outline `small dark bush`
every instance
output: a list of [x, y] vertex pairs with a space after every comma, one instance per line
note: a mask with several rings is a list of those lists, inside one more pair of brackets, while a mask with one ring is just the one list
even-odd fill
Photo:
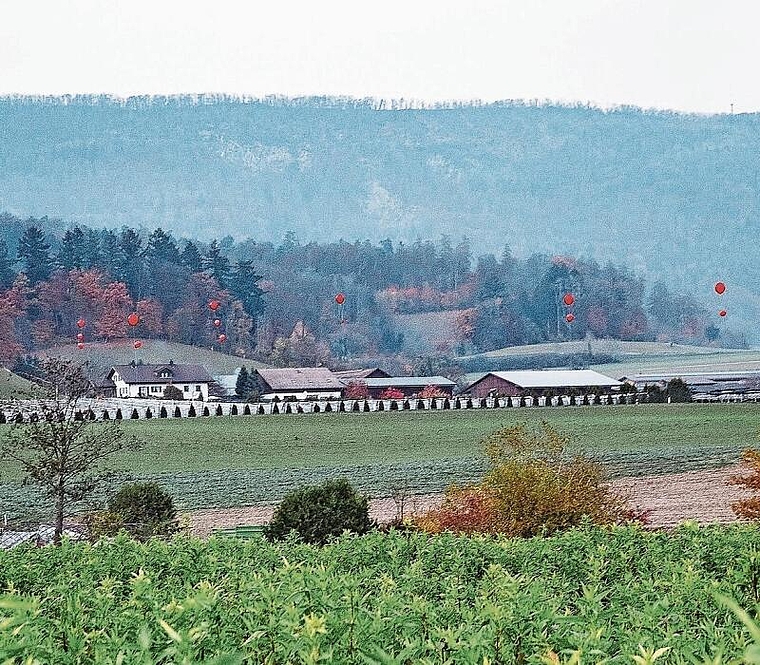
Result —
[[172, 400], [176, 401], [184, 399], [184, 393], [180, 389], [173, 385], [168, 385], [164, 390], [163, 395], [163, 399]]
[[373, 527], [369, 518], [367, 497], [361, 497], [346, 479], [329, 480], [318, 486], [302, 488], [287, 494], [275, 511], [272, 520], [265, 530], [266, 537], [271, 541], [284, 539], [294, 530], [305, 543], [324, 544], [332, 537], [338, 536], [346, 530], [363, 535]]
[[119, 516], [121, 521], [120, 526], [137, 538], [142, 540], [159, 535], [169, 535], [177, 529], [176, 511], [172, 497], [155, 482], [142, 482], [123, 486], [111, 499], [108, 503], [108, 511]]
[[174, 417], [177, 418], [181, 418], [182, 416], [180, 407], [176, 406], [174, 412]]
[[168, 413], [165, 407], [163, 406], [162, 406], [159, 412], [159, 418], [166, 418], [168, 417]]
[[138, 409], [134, 408], [130, 417], [132, 419], [139, 419], [139, 415], [137, 410]]
[[188, 417], [196, 417], [196, 412], [195, 408], [193, 404], [192, 403], [188, 411]]

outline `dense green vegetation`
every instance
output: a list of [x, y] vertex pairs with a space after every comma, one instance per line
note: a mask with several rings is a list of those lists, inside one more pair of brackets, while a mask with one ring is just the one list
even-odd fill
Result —
[[[440, 491], [452, 482], [478, 479], [487, 466], [480, 442], [484, 436], [498, 428], [518, 422], [536, 424], [542, 420], [570, 435], [572, 444], [586, 451], [589, 456], [604, 463], [613, 476], [676, 472], [721, 466], [738, 460], [741, 451], [756, 442], [760, 404], [707, 405], [684, 404], [607, 407], [575, 407], [540, 409], [373, 413], [361, 414], [340, 413], [172, 420], [124, 421], [125, 429], [145, 442], [140, 452], [121, 455], [116, 462], [123, 471], [138, 478], [157, 480], [175, 496], [179, 508], [244, 505], [276, 501], [293, 488], [345, 475], [361, 491], [385, 497], [397, 486], [406, 485], [416, 493]], [[27, 489], [18, 489], [15, 469], [6, 467], [0, 474], [7, 511], [17, 513], [21, 505], [37, 503]]]
[[[393, 534], [343, 538], [322, 548], [291, 542], [269, 544], [260, 539], [244, 542], [233, 539], [155, 541], [145, 544], [125, 540], [39, 549], [1, 550], [0, 658], [59, 665], [114, 662], [389, 663], [519, 663], [570, 662], [576, 652], [582, 662], [631, 662], [632, 656], [649, 657], [660, 648], [662, 663], [727, 662], [743, 656], [752, 642], [749, 632], [719, 598], [730, 597], [752, 612], [759, 601], [760, 561], [757, 556], [758, 528], [753, 526], [699, 528], [686, 525], [672, 532], [648, 533], [635, 528], [596, 529], [581, 528], [547, 539], [517, 540]], [[210, 660], [225, 654], [232, 657], [222, 661]]]

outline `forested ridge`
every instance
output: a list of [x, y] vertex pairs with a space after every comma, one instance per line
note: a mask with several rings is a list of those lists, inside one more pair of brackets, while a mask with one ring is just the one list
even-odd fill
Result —
[[[518, 344], [596, 337], [623, 339], [736, 344], [736, 340], [711, 322], [712, 316], [690, 296], [674, 294], [662, 282], [651, 285], [627, 266], [597, 263], [564, 255], [533, 254], [526, 259], [515, 258], [507, 245], [498, 256], [489, 253], [475, 258], [468, 238], [401, 242], [301, 242], [293, 231], [277, 244], [249, 239], [237, 242], [229, 236], [207, 242], [177, 238], [165, 230], [67, 228], [57, 220], [18, 219], [6, 213], [0, 219], [5, 238], [0, 243], [0, 332], [4, 363], [53, 345], [76, 344], [79, 332], [87, 343], [128, 338], [161, 339], [213, 348], [278, 365], [347, 365], [386, 358], [412, 369], [421, 360], [408, 351], [402, 315], [448, 312], [453, 323], [450, 337], [429, 355], [447, 358]], [[127, 316], [134, 311], [140, 316], [139, 325], [130, 327]], [[575, 295], [572, 307], [562, 303], [566, 293]], [[219, 310], [210, 310], [208, 303], [219, 300]], [[338, 293], [345, 294], [345, 304], [334, 301]], [[88, 324], [82, 330], [76, 326], [81, 318]]]

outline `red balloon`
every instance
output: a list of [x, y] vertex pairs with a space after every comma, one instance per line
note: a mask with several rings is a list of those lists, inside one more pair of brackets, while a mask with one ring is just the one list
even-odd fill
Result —
[[719, 311], [719, 315], [720, 317], [724, 317], [727, 315], [727, 311], [724, 309], [723, 309]]
[[84, 318], [80, 318], [76, 323], [77, 327], [81, 329], [82, 329], [86, 326], [86, 322]]
[[135, 312], [133, 312], [128, 315], [127, 321], [130, 326], [134, 327], [138, 325], [140, 320], [139, 315]]
[[139, 340], [138, 340], [134, 342], [134, 348], [136, 349], [140, 349], [142, 346], [142, 342]]
[[219, 319], [214, 319], [213, 324], [216, 327], [220, 327], [221, 325], [221, 320]]
[[225, 342], [227, 338], [225, 334], [220, 334], [218, 338], [218, 339], [220, 343], [224, 343]]
[[574, 304], [575, 300], [574, 295], [571, 293], [566, 293], [563, 298], [563, 301], [566, 306], [570, 306]]
[[573, 314], [572, 313], [568, 313], [565, 318], [568, 323], [569, 323], [573, 322], [575, 318]]
[[209, 303], [209, 307], [212, 311], [216, 311], [219, 307], [220, 305], [219, 301], [215, 300], [211, 300]]
[[721, 295], [725, 292], [726, 288], [726, 287], [725, 283], [721, 282], [717, 282], [714, 287], [715, 292], [720, 295]]
[[335, 302], [340, 305], [344, 304], [345, 300], [345, 295], [342, 293], [338, 293], [335, 297]]
[[82, 342], [84, 339], [84, 334], [80, 332], [81, 333], [78, 333], [76, 337], [79, 342]]
[[77, 347], [80, 350], [84, 349], [84, 345], [85, 346], [83, 342], [78, 342]]

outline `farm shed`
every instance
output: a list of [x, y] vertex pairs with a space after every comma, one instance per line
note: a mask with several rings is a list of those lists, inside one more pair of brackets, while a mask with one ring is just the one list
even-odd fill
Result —
[[550, 391], [554, 393], [572, 390], [588, 391], [598, 388], [606, 390], [619, 387], [621, 382], [591, 370], [528, 370], [524, 371], [504, 371], [490, 372], [467, 387], [465, 392], [475, 397], [487, 397], [491, 395], [515, 396], [527, 393], [545, 394]]
[[131, 363], [127, 365], [114, 365], [107, 373], [105, 379], [99, 382], [98, 386], [105, 396], [112, 396], [122, 398], [161, 398], [167, 386], [173, 386], [181, 391], [184, 399], [209, 400], [209, 386], [213, 383], [213, 379], [204, 367], [197, 365], [180, 365], [170, 361], [165, 364], [151, 364]]
[[416, 395], [428, 386], [433, 386], [437, 388], [447, 395], [451, 396], [456, 383], [442, 376], [416, 377], [402, 376], [399, 377], [369, 378], [363, 381], [367, 386], [371, 398], [376, 399], [382, 392], [388, 388], [395, 388], [403, 392], [405, 397], [410, 397]]
[[261, 386], [262, 400], [286, 399], [297, 400], [338, 399], [342, 396], [344, 384], [327, 368], [290, 368], [286, 369], [260, 369], [256, 370]]

